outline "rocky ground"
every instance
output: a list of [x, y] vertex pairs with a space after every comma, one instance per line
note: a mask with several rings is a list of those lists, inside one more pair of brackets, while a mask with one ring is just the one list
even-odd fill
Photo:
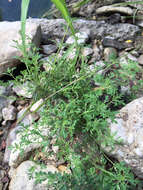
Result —
[[[104, 66], [104, 61], [109, 62], [111, 54], [114, 54], [118, 60], [121, 66], [129, 63], [128, 60], [136, 62], [141, 74], [136, 80], [142, 80], [143, 66], [143, 5], [132, 4], [128, 6], [125, 4], [118, 4], [125, 1], [105, 0], [107, 1], [101, 0], [91, 1], [82, 7], [80, 8], [75, 6], [76, 1], [67, 1], [71, 14], [74, 16], [79, 17], [73, 22], [79, 39], [78, 42], [84, 44], [84, 47], [82, 51], [83, 56], [88, 58], [89, 69], [92, 70], [95, 63]], [[36, 190], [46, 189], [45, 183], [35, 186], [34, 181], [28, 179], [27, 171], [35, 163], [29, 160], [30, 152], [41, 149], [38, 141], [34, 141], [31, 146], [24, 147], [24, 157], [21, 157], [19, 152], [12, 152], [8, 147], [15, 143], [19, 144], [21, 136], [16, 133], [21, 127], [17, 122], [23, 113], [27, 110], [32, 98], [32, 93], [29, 92], [28, 83], [20, 86], [14, 86], [13, 82], [11, 81], [8, 87], [0, 84], [0, 171], [0, 190], [4, 190], [8, 189], [13, 190]], [[133, 171], [138, 177], [143, 178], [143, 147], [142, 143], [143, 133], [142, 127], [143, 119], [143, 94], [141, 89], [138, 93], [138, 98], [122, 108], [117, 116], [117, 124], [110, 123], [111, 133], [117, 132], [117, 137], [123, 138], [123, 145], [116, 146], [114, 151], [110, 152], [110, 147], [104, 150], [109, 153], [120, 161], [123, 161], [131, 167]], [[49, 56], [54, 55], [58, 50], [57, 44], [54, 42], [59, 42], [65, 36], [64, 40], [67, 45], [73, 44], [74, 40], [70, 33], [65, 32], [64, 27], [65, 21], [62, 19], [28, 19], [27, 26], [27, 34], [35, 44], [41, 48], [41, 58], [43, 61], [43, 68], [46, 70], [50, 69], [51, 60]], [[20, 26], [20, 22], [0, 22], [0, 48], [0, 71], [1, 81], [5, 81], [9, 79], [4, 73], [7, 68], [16, 66], [17, 65], [19, 69], [24, 69], [24, 66], [13, 56], [22, 56], [20, 52], [14, 46], [13, 40], [20, 40], [19, 32]], [[46, 171], [57, 172], [65, 171], [69, 172], [62, 160], [56, 160], [56, 154], [58, 148], [51, 145], [51, 149], [55, 154], [55, 158], [48, 158]], [[32, 123], [40, 119], [39, 114], [33, 111], [44, 101], [42, 99], [36, 103], [22, 120], [23, 125], [30, 125], [32, 131]], [[130, 83], [125, 86], [122, 86], [122, 90], [128, 95], [130, 92]], [[42, 126], [41, 131], [42, 135], [47, 135], [48, 131], [46, 127]], [[72, 59], [75, 55], [74, 51], [69, 55], [69, 59]], [[63, 50], [59, 52], [59, 56], [62, 56]], [[135, 2], [132, 0], [128, 0], [128, 2]], [[56, 10], [54, 15], [56, 18]]]

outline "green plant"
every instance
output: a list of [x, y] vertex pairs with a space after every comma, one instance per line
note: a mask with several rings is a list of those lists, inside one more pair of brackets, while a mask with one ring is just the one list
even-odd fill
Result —
[[[48, 145], [49, 147], [53, 136], [56, 137], [55, 145], [59, 146], [60, 151], [57, 156], [59, 159], [62, 158], [72, 167], [72, 175], [66, 175], [54, 174], [36, 173], [36, 180], [39, 182], [49, 177], [52, 185], [59, 190], [63, 188], [62, 184], [64, 180], [65, 188], [71, 188], [75, 190], [79, 188], [84, 189], [88, 187], [100, 189], [128, 189], [135, 187], [136, 181], [130, 171], [130, 170], [120, 163], [114, 163], [108, 160], [100, 149], [100, 144], [114, 146], [114, 141], [110, 134], [108, 126], [108, 120], [109, 118], [114, 122], [116, 111], [126, 103], [126, 94], [120, 92], [120, 85], [126, 85], [131, 80], [135, 81], [139, 69], [134, 61], [131, 64], [121, 69], [112, 69], [115, 67], [119, 66], [117, 60], [113, 59], [110, 64], [106, 62], [104, 69], [100, 66], [95, 66], [94, 70], [91, 72], [86, 62], [80, 55], [76, 55], [75, 60], [68, 60], [67, 58], [68, 54], [68, 50], [61, 58], [56, 58], [56, 62], [51, 65], [51, 70], [47, 72], [45, 71], [41, 72], [39, 65], [33, 63], [37, 56], [32, 54], [28, 62], [29, 69], [22, 72], [21, 79], [28, 80], [36, 85], [35, 91], [33, 99], [34, 102], [42, 97], [44, 101], [42, 109], [40, 112], [40, 120], [34, 124], [33, 130], [29, 130], [29, 126], [23, 127], [21, 134], [22, 136], [20, 144], [12, 148], [22, 150], [24, 146], [31, 144], [34, 141], [28, 137], [31, 136], [36, 139], [42, 138], [41, 146], [44, 153]], [[134, 89], [134, 85], [140, 87], [140, 84], [135, 83], [131, 88], [131, 96], [128, 95], [128, 101], [131, 100], [137, 89]], [[48, 126], [50, 132], [48, 136], [41, 135], [43, 130], [39, 126]], [[76, 65], [77, 63], [77, 57], [80, 62], [80, 71], [77, 71]], [[71, 153], [73, 153], [74, 159], [74, 163], [70, 158]], [[49, 155], [45, 153], [47, 160]], [[35, 77], [34, 72], [39, 77]], [[52, 183], [55, 178], [56, 183]]]
[[[22, 37], [23, 42], [22, 46], [17, 43], [17, 46], [23, 53], [22, 61], [26, 64], [26, 68], [16, 80], [22, 82], [28, 81], [36, 86], [33, 98], [33, 103], [43, 97], [44, 102], [38, 109], [42, 108], [40, 111], [40, 120], [32, 125], [35, 125], [31, 131], [29, 126], [24, 126], [20, 132], [22, 137], [20, 144], [16, 144], [13, 148], [22, 152], [25, 146], [33, 143], [33, 139], [28, 138], [31, 136], [35, 139], [39, 139], [42, 138], [41, 144], [42, 150], [47, 158], [48, 159], [49, 154], [46, 153], [46, 147], [51, 145], [51, 140], [55, 137], [55, 145], [58, 146], [60, 151], [56, 155], [58, 159], [64, 159], [71, 169], [71, 174], [53, 174], [42, 172], [37, 173], [34, 168], [31, 168], [29, 175], [31, 177], [35, 170], [35, 176], [34, 177], [37, 183], [40, 183], [48, 178], [49, 182], [47, 185], [47, 189], [51, 187], [58, 190], [69, 189], [75, 190], [88, 188], [105, 190], [109, 189], [117, 190], [121, 189], [122, 190], [135, 189], [138, 182], [134, 177], [129, 168], [125, 167], [123, 163], [114, 162], [106, 155], [104, 153], [100, 147], [101, 144], [114, 146], [114, 138], [110, 134], [108, 126], [108, 119], [112, 120], [112, 122], [115, 122], [115, 115], [118, 109], [124, 105], [129, 101], [133, 99], [134, 95], [138, 90], [142, 84], [142, 80], [138, 81], [137, 78], [140, 70], [137, 66], [137, 63], [130, 61], [130, 64], [120, 67], [119, 63], [117, 59], [112, 59], [110, 63], [105, 63], [104, 68], [95, 65], [93, 71], [89, 70], [88, 65], [78, 50], [74, 59], [72, 60], [68, 59], [68, 54], [74, 46], [69, 49], [60, 59], [55, 54], [55, 61], [53, 62], [49, 71], [41, 71], [42, 62], [39, 65], [39, 55], [36, 48], [31, 46], [31, 51], [27, 52], [26, 37]], [[130, 83], [130, 94], [127, 101], [126, 94], [122, 93], [120, 88], [125, 85]], [[69, 15], [65, 13], [67, 10], [65, 7], [65, 1], [60, 1], [59, 9], [64, 9], [65, 17], [69, 19]], [[42, 135], [42, 128], [39, 126], [43, 126], [46, 125], [49, 130], [49, 135], [47, 136]], [[26, 15], [24, 11], [23, 24], [22, 35], [25, 34], [25, 23]], [[79, 66], [79, 70], [77, 69], [77, 65]]]

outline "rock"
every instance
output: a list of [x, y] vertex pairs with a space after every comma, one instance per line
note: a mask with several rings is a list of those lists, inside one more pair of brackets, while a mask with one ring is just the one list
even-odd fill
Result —
[[[129, 53], [125, 53], [125, 51], [123, 54], [119, 54], [119, 62], [122, 67], [126, 66], [124, 65], [129, 65], [130, 64], [129, 60], [134, 61], [132, 62], [137, 62], [137, 58]], [[138, 67], [139, 67], [139, 66], [138, 65]]]
[[[3, 161], [5, 163], [9, 163], [10, 159], [14, 160], [15, 156], [14, 159], [12, 156], [14, 155], [11, 153], [11, 149], [10, 151], [9, 147], [16, 142], [19, 142], [20, 139], [17, 140], [17, 134], [19, 138], [18, 132], [22, 129], [22, 126], [20, 126], [22, 125], [27, 126], [31, 125], [34, 121], [39, 119], [39, 115], [36, 113], [30, 113], [28, 114], [22, 119], [21, 123], [21, 125], [17, 125], [16, 127], [9, 132], [6, 142], [6, 148]], [[21, 117], [27, 109], [28, 108], [25, 108], [21, 110], [17, 115], [17, 119], [21, 118]], [[21, 159], [23, 159], [22, 157]]]
[[[0, 76], [4, 74], [8, 68], [13, 67], [18, 64], [20, 63], [18, 59], [14, 58], [14, 56], [18, 56], [21, 57], [22, 55], [22, 54], [16, 47], [15, 49], [16, 43], [13, 41], [18, 41], [20, 44], [21, 38], [20, 33], [19, 33], [21, 25], [21, 22], [19, 21], [15, 22], [11, 22], [3, 21], [5, 22], [0, 22], [0, 37], [1, 35], [0, 41], [0, 45], [1, 49], [0, 54]], [[41, 34], [41, 30], [39, 24], [30, 22], [31, 23], [27, 22], [26, 27], [26, 34], [29, 38], [28, 42], [30, 42], [35, 43], [38, 47], [40, 43]]]
[[117, 140], [121, 139], [122, 140], [120, 145], [116, 144], [113, 150], [110, 149], [112, 148], [106, 147], [105, 149], [108, 154], [113, 156], [120, 161], [123, 161], [132, 168], [133, 171], [138, 177], [143, 178], [143, 145], [142, 141], [143, 137], [143, 130], [142, 126], [143, 120], [143, 97], [140, 98], [135, 100], [131, 102], [121, 109], [117, 115], [116, 116], [116, 123], [109, 123], [109, 127], [111, 131], [111, 134], [114, 135], [114, 139]]
[[107, 62], [111, 61], [111, 59], [115, 58], [113, 59], [117, 58], [117, 50], [114, 48], [112, 48], [108, 47], [110, 48], [105, 48], [104, 51], [104, 60]]
[[[90, 72], [95, 72], [95, 75], [97, 73], [102, 75], [103, 73], [103, 69], [102, 69], [105, 65], [106, 64], [102, 61], [99, 61], [95, 62], [95, 63], [88, 66], [87, 72], [90, 74], [92, 73]], [[97, 68], [100, 68], [99, 72], [98, 70], [97, 72]]]
[[[39, 119], [39, 115], [36, 113], [31, 113], [27, 112], [27, 115], [21, 120], [21, 124], [25, 125], [24, 126], [32, 124], [34, 121]], [[29, 108], [26, 107], [24, 108], [18, 112], [17, 117], [18, 121], [20, 119], [27, 110]]]
[[143, 20], [138, 20], [134, 23], [138, 26], [143, 27]]
[[7, 88], [4, 86], [0, 86], [0, 95], [6, 95], [7, 93]]
[[2, 112], [3, 118], [5, 121], [14, 120], [16, 119], [17, 111], [15, 107], [11, 105], [9, 105], [9, 106], [2, 109]]
[[7, 99], [9, 105], [11, 105], [16, 101], [16, 97], [14, 96], [8, 96]]
[[94, 40], [93, 47], [92, 45], [93, 53], [91, 60], [90, 59], [89, 64], [91, 64], [95, 62], [95, 61], [99, 61], [101, 58], [103, 47], [101, 44], [99, 45], [97, 40]]
[[102, 43], [104, 47], [112, 47], [117, 49], [120, 50], [128, 48], [132, 46], [132, 44], [123, 42], [120, 42], [116, 40], [111, 37], [108, 38], [107, 36], [105, 39], [104, 37]]
[[106, 19], [105, 20], [110, 24], [116, 24], [122, 21], [122, 18], [120, 14], [119, 13], [115, 13], [111, 15]]
[[115, 13], [120, 13], [132, 16], [134, 12], [133, 11], [131, 8], [127, 7], [123, 7], [119, 6], [120, 7], [110, 6], [112, 5], [108, 6], [104, 6], [97, 9], [96, 10], [96, 14], [100, 14]]
[[52, 44], [47, 44], [49, 45], [42, 45], [43, 50], [44, 54], [48, 55], [52, 55], [51, 54], [56, 52], [57, 48], [57, 46]]
[[[79, 44], [83, 44], [88, 40], [89, 36], [89, 31], [88, 33], [86, 32], [78, 32], [80, 33], [76, 33], [75, 35], [77, 38], [77, 43]], [[70, 36], [66, 41], [66, 44], [70, 45], [71, 44], [75, 43], [75, 39], [74, 36]]]
[[82, 50], [82, 55], [85, 57], [89, 56], [93, 54], [93, 49], [88, 47], [84, 47]]
[[[107, 23], [103, 21], [86, 20], [82, 19], [78, 19], [73, 21], [73, 25], [74, 25], [76, 31], [83, 32], [89, 31], [89, 37], [92, 39], [97, 39], [98, 36], [100, 39], [104, 37], [109, 37], [115, 40], [124, 41], [132, 38], [137, 35], [137, 33], [141, 31], [139, 27], [131, 24], [123, 23], [116, 24], [112, 25]], [[61, 39], [65, 36], [69, 36], [69, 34], [66, 30], [66, 33], [65, 30], [64, 25], [66, 24], [64, 20], [64, 19], [27, 19], [32, 21], [30, 22], [35, 22], [41, 26], [42, 30], [42, 40], [44, 43], [49, 42], [49, 38], [51, 40], [57, 39], [57, 38]], [[109, 44], [108, 47], [110, 47]]]
[[[78, 6], [79, 2], [80, 1], [74, 0], [66, 0], [66, 4], [68, 5], [68, 9], [72, 15], [77, 17], [80, 16], [78, 17], [83, 17], [89, 19], [93, 18], [96, 14], [96, 10], [100, 7], [108, 5], [114, 5], [115, 3], [122, 2], [127, 2], [124, 0], [101, 0], [89, 1], [84, 4], [81, 5], [83, 6]], [[59, 18], [61, 16], [56, 9], [57, 8], [53, 8], [54, 13], [54, 17]], [[51, 6], [54, 7], [56, 6]], [[116, 4], [115, 6], [117, 6]], [[55, 14], [55, 10], [56, 12]]]
[[11, 130], [7, 138], [6, 143], [6, 147], [3, 161], [4, 163], [8, 163], [10, 158], [11, 150], [9, 148], [12, 144], [13, 141], [15, 141], [16, 137], [17, 134], [22, 127], [20, 126], [16, 126], [15, 128]]
[[128, 86], [121, 86], [120, 92], [123, 94], [130, 95], [131, 93], [129, 84]]
[[139, 57], [139, 53], [135, 50], [134, 50], [130, 52], [131, 55], [137, 58]]
[[139, 56], [141, 57], [138, 58], [138, 63], [143, 66], [143, 54]]
[[12, 89], [18, 96], [22, 96], [26, 98], [32, 98], [35, 88], [34, 88], [33, 84], [29, 83], [31, 82], [26, 82], [23, 84], [21, 84], [13, 87]]
[[[40, 184], [36, 184], [34, 178], [35, 174], [33, 174], [33, 178], [31, 179], [29, 179], [29, 175], [28, 175], [30, 167], [36, 167], [35, 172], [40, 172], [40, 171], [48, 173], [49, 172], [55, 173], [59, 171], [55, 168], [55, 167], [51, 165], [47, 165], [46, 168], [42, 169], [37, 165], [34, 162], [30, 161], [25, 161], [17, 168], [10, 182], [9, 186], [9, 190], [47, 190], [47, 186], [48, 180], [48, 179]], [[48, 188], [50, 190], [50, 189], [53, 190], [50, 188]]]
[[[25, 160], [29, 158], [34, 151], [42, 147], [43, 146], [42, 143], [43, 139], [42, 136], [46, 136], [46, 138], [49, 134], [49, 128], [46, 124], [45, 126], [39, 124], [38, 126], [31, 125], [25, 128], [25, 129], [21, 126], [19, 125], [15, 127], [17, 128], [12, 129], [8, 136], [6, 143], [6, 149], [4, 157], [4, 162], [6, 163], [8, 162], [10, 167], [16, 168], [17, 166]], [[27, 143], [22, 143], [23, 141], [22, 142], [23, 134], [25, 137], [25, 133], [28, 141], [28, 145]], [[8, 148], [10, 146], [16, 147], [15, 146], [15, 145], [22, 148], [17, 148], [19, 149], [13, 148], [11, 152]], [[21, 149], [23, 150], [24, 154], [21, 155]], [[16, 132], [21, 131], [18, 133]]]
[[10, 103], [8, 99], [5, 95], [1, 95], [3, 96], [0, 96], [0, 121], [1, 121], [3, 116], [2, 111], [2, 109], [9, 105], [9, 103]]

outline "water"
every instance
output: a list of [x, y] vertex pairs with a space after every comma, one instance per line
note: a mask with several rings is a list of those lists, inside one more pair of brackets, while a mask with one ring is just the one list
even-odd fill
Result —
[[[21, 4], [21, 0], [11, 0], [11, 2], [10, 2], [7, 0], [0, 0], [0, 20], [14, 21], [19, 20], [20, 20]], [[43, 15], [51, 6], [51, 1], [49, 0], [30, 0], [30, 4], [28, 13], [28, 17], [39, 17]]]

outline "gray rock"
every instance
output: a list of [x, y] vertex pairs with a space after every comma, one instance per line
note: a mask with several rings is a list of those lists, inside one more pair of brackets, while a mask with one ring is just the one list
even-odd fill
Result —
[[135, 24], [138, 26], [143, 27], [143, 20], [137, 20]]
[[4, 107], [8, 107], [7, 106], [12, 104], [12, 102], [13, 104], [15, 100], [14, 96], [11, 96], [10, 88], [9, 87], [1, 86], [0, 87], [0, 122], [2, 119], [2, 110]]
[[6, 95], [7, 93], [7, 88], [4, 86], [0, 86], [0, 95]]
[[109, 127], [111, 131], [111, 134], [114, 135], [114, 139], [117, 140], [121, 139], [122, 143], [118, 146], [117, 143], [112, 151], [110, 147], [106, 147], [105, 149], [108, 153], [116, 158], [120, 161], [123, 161], [132, 168], [133, 171], [138, 177], [143, 178], [143, 145], [142, 141], [143, 137], [143, 130], [142, 126], [143, 122], [143, 97], [140, 98], [135, 100], [123, 107], [116, 116], [116, 122], [118, 123], [109, 123]]
[[130, 95], [131, 93], [129, 84], [128, 86], [121, 86], [121, 89], [120, 90], [122, 94]]
[[55, 45], [49, 44], [47, 45], [42, 45], [43, 50], [44, 54], [48, 55], [52, 55], [51, 54], [56, 52], [57, 48], [57, 46]]
[[5, 121], [14, 120], [16, 119], [17, 111], [15, 107], [11, 105], [9, 105], [9, 106], [2, 109], [2, 112], [3, 118]]
[[[34, 178], [30, 179], [28, 174], [31, 167], [36, 167], [35, 173], [36, 172], [40, 172], [40, 171], [48, 173], [48, 172], [52, 172], [53, 173], [58, 172], [58, 169], [51, 165], [47, 165], [46, 168], [42, 169], [37, 165], [34, 162], [30, 161], [24, 161], [13, 173], [12, 178], [9, 185], [9, 190], [47, 190], [47, 186], [48, 180], [48, 179], [40, 184], [36, 184]], [[54, 189], [49, 188], [48, 188], [50, 190]], [[35, 176], [34, 173], [33, 176]]]
[[[89, 31], [90, 33], [90, 38], [92, 39], [96, 39], [97, 37], [101, 38], [106, 37], [110, 37], [115, 40], [124, 41], [129, 39], [135, 36], [140, 30], [141, 29], [137, 26], [131, 24], [123, 23], [116, 24], [112, 25], [107, 23], [103, 21], [98, 21], [88, 20], [78, 19], [74, 21], [73, 20], [73, 24], [76, 30], [76, 31], [83, 32]], [[45, 19], [31, 19], [30, 18], [31, 22], [36, 22], [36, 23], [41, 25], [42, 31], [42, 41], [43, 39], [44, 43], [49, 42], [49, 38], [51, 40], [57, 38], [58, 38], [62, 39], [63, 37], [68, 35], [69, 37], [69, 33], [67, 31], [65, 32], [64, 24], [65, 25], [66, 24], [64, 20], [62, 19], [49, 19], [51, 20]]]
[[104, 47], [112, 47], [117, 49], [120, 50], [128, 48], [132, 46], [132, 44], [124, 42], [120, 42], [116, 40], [111, 37], [107, 37], [103, 38], [103, 39], [102, 43]]
[[3, 116], [2, 113], [2, 109], [7, 106], [8, 102], [7, 98], [6, 98], [2, 96], [0, 96], [0, 121], [1, 121]]
[[[21, 39], [20, 32], [19, 34], [21, 23], [20, 21], [14, 22], [10, 22], [4, 21], [6, 22], [0, 22], [0, 37], [1, 35], [0, 41], [0, 45], [1, 49], [0, 54], [0, 77], [9, 67], [13, 67], [19, 63], [21, 63], [13, 56], [17, 56], [21, 57], [22, 55], [22, 54], [16, 47], [15, 49], [16, 43], [13, 41], [18, 41], [20, 44]], [[29, 42], [31, 42], [36, 44], [38, 47], [40, 43], [41, 33], [41, 32], [39, 24], [30, 22], [32, 23], [27, 22], [26, 27], [26, 34], [29, 38], [30, 39], [26, 41]]]

